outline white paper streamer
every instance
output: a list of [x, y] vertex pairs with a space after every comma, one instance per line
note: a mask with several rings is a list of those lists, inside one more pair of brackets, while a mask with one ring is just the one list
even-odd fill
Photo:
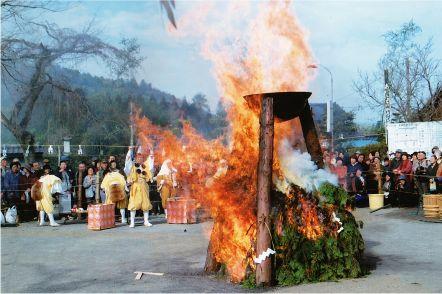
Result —
[[334, 211], [332, 214], [332, 221], [337, 222], [342, 225], [342, 221], [341, 223], [340, 218], [337, 217]]
[[28, 157], [29, 153], [30, 146], [28, 145], [26, 150], [25, 153], [25, 157]]
[[77, 153], [79, 154], [77, 155], [83, 155], [83, 151], [81, 145], [79, 145], [79, 148]]
[[342, 226], [338, 229], [337, 233], [339, 234], [343, 229], [344, 231], [344, 229], [342, 225], [342, 221], [341, 223], [340, 218], [337, 217], [334, 211], [332, 214], [332, 220], [333, 222], [337, 222]]
[[48, 148], [48, 154], [53, 154], [54, 150], [52, 145], [51, 144]]
[[7, 156], [7, 152], [6, 147], [4, 144], [2, 152], [2, 156], [5, 157]]
[[270, 248], [267, 249], [267, 250], [263, 252], [256, 258], [254, 258], [254, 262], [257, 264], [261, 264], [266, 258], [270, 257], [271, 254], [275, 254], [276, 252]]

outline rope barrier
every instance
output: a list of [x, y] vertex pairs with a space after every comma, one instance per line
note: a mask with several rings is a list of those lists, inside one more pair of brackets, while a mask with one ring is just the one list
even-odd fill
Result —
[[[417, 178], [427, 178], [431, 179], [438, 178], [438, 176], [421, 175], [413, 174], [415, 173], [406, 174], [402, 173], [400, 174], [396, 174], [392, 172], [390, 172], [388, 173], [392, 173], [396, 176], [403, 176], [401, 175], [407, 176], [411, 176]], [[387, 173], [387, 171], [376, 172], [366, 171], [361, 171], [362, 175], [377, 175]], [[71, 188], [83, 187], [83, 185], [71, 185]], [[24, 191], [26, 190], [7, 190], [10, 192]], [[346, 178], [351, 178], [349, 173], [347, 173], [346, 176]], [[336, 174], [331, 171], [329, 172], [336, 175]], [[150, 189], [150, 191], [155, 191], [154, 189]], [[27, 185], [25, 184], [17, 184], [20, 185]], [[148, 186], [151, 187], [151, 185]]]
[[[71, 148], [72, 146], [91, 147], [109, 147], [124, 148], [133, 147], [133, 145], [119, 145], [97, 144], [75, 144], [71, 143]], [[370, 134], [365, 134], [346, 137], [342, 138], [336, 137], [334, 140], [336, 141], [361, 138], [370, 137], [384, 136], [386, 134], [384, 133], [374, 133]], [[40, 147], [62, 147], [65, 145], [61, 143], [62, 144], [39, 144], [29, 145], [27, 146]], [[4, 146], [8, 146], [19, 147], [22, 145], [18, 144], [2, 144]], [[321, 140], [332, 140], [329, 138], [324, 138]]]
[[[85, 147], [114, 147], [121, 148], [136, 147], [139, 145], [116, 145], [96, 144], [92, 144], [86, 145], [82, 144], [78, 144], [78, 146]], [[34, 145], [29, 145], [27, 146], [39, 147], [64, 147], [64, 144], [38, 144]], [[2, 144], [2, 146], [17, 147], [21, 147], [21, 145], [19, 144]], [[72, 144], [71, 142], [70, 147], [77, 146], [77, 144]]]
[[[118, 145], [98, 144], [75, 144], [71, 143], [71, 148], [72, 146], [91, 147], [110, 147], [125, 148], [132, 147], [135, 145]], [[374, 134], [360, 135], [358, 136], [346, 137], [342, 139], [337, 138], [334, 140], [341, 140], [358, 138], [367, 137], [371, 137], [385, 135], [382, 133], [376, 133]], [[64, 147], [64, 144], [35, 144], [33, 145], [29, 145], [27, 146], [40, 147], [51, 147], [49, 146], [56, 147]], [[1, 144], [4, 146], [21, 147], [21, 145], [19, 144]], [[326, 140], [330, 140], [328, 139], [323, 139]]]
[[[23, 192], [27, 190], [25, 189], [22, 189], [18, 190], [8, 190], [5, 192]], [[149, 187], [149, 192], [157, 192], [156, 188], [153, 188]], [[74, 188], [83, 187], [83, 185], [75, 185], [70, 187], [72, 188], [70, 189]], [[20, 184], [17, 185], [20, 186]], [[21, 184], [24, 185], [26, 184]], [[101, 188], [100, 190], [102, 190]]]
[[[401, 175], [408, 176], [425, 178], [437, 178], [438, 176], [419, 175], [412, 173], [410, 174], [406, 173], [408, 174], [401, 173], [397, 174], [392, 171], [371, 172], [369, 172], [371, 171], [362, 171], [362, 174], [369, 175], [375, 175], [379, 174], [390, 173], [394, 175], [395, 176], [403, 176]], [[349, 175], [348, 173], [346, 177], [350, 176]], [[332, 171], [329, 172], [333, 173]]]

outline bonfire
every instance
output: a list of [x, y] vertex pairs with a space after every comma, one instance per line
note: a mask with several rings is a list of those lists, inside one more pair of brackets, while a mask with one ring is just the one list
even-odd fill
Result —
[[[195, 130], [189, 122], [182, 120], [182, 133], [178, 135], [152, 124], [150, 120], [137, 114], [134, 119], [137, 129], [138, 140], [145, 150], [155, 150], [158, 161], [171, 159], [177, 169], [178, 181], [181, 185], [179, 196], [192, 198], [209, 211], [213, 221], [206, 265], [207, 272], [224, 271], [232, 282], [254, 285], [257, 267], [265, 260], [272, 262], [272, 278], [277, 284], [284, 285], [360, 276], [363, 272], [360, 265], [360, 259], [364, 246], [357, 224], [351, 213], [351, 200], [345, 192], [336, 186], [337, 181], [334, 176], [316, 166], [307, 150], [299, 117], [275, 124], [272, 169], [271, 213], [266, 223], [267, 229], [271, 237], [271, 244], [267, 251], [257, 252], [258, 219], [257, 214], [257, 193], [260, 125], [257, 113], [243, 97], [247, 94], [273, 92], [306, 91], [313, 77], [307, 70], [309, 65], [315, 62], [306, 39], [307, 34], [297, 21], [290, 8], [288, 2], [261, 3], [257, 17], [251, 20], [249, 28], [243, 32], [242, 42], [231, 43], [221, 36], [219, 28], [204, 27], [205, 42], [202, 48], [203, 55], [213, 63], [213, 71], [222, 99], [228, 111], [229, 130], [224, 136], [215, 140], [207, 140]], [[195, 15], [195, 13], [208, 13], [209, 8], [195, 10], [182, 20], [180, 30], [186, 30], [186, 26], [203, 20], [207, 15]]]

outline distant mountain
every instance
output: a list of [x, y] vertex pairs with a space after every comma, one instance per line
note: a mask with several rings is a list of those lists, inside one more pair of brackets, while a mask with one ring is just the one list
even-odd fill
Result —
[[164, 99], [169, 102], [178, 98], [173, 95], [161, 90], [154, 88], [151, 84], [143, 80], [139, 83], [134, 79], [130, 80], [116, 79], [112, 79], [94, 76], [88, 73], [81, 73], [81, 71], [58, 67], [53, 67], [53, 75], [60, 77], [67, 82], [74, 88], [82, 88], [86, 93], [86, 95], [93, 95], [99, 93], [105, 93], [110, 95], [115, 92], [126, 92], [133, 96], [142, 95], [140, 96], [152, 97], [158, 100]]

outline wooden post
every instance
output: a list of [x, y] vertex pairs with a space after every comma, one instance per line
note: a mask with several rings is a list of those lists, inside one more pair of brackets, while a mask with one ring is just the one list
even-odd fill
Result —
[[383, 194], [382, 179], [382, 173], [380, 164], [375, 164], [375, 172], [378, 185], [378, 194]]
[[[205, 272], [210, 273], [214, 273], [218, 271], [219, 271], [221, 264], [217, 262], [215, 258], [214, 253], [212, 246], [212, 240], [213, 239], [210, 239], [207, 251], [206, 259], [204, 269]], [[213, 232], [211, 235], [211, 238], [212, 238]]]
[[56, 146], [58, 147], [58, 168], [60, 166], [61, 158], [61, 153], [60, 146]]
[[[82, 208], [82, 204], [83, 190], [82, 192], [83, 184], [83, 171], [79, 170], [78, 172], [77, 185], [77, 209]], [[80, 219], [81, 219], [81, 213], [77, 213], [77, 218]]]
[[96, 193], [95, 197], [96, 203], [97, 204], [101, 202], [100, 189], [100, 179], [99, 170], [97, 170], [96, 177]]
[[222, 224], [221, 224], [214, 222], [212, 231], [208, 247], [207, 252], [204, 270], [208, 273], [214, 273], [219, 271], [221, 266], [221, 264], [216, 260], [213, 247], [213, 242], [215, 242], [213, 239], [216, 237], [214, 233], [215, 232], [217, 228], [222, 230]]
[[316, 130], [312, 112], [309, 104], [307, 101], [305, 108], [301, 113], [299, 117], [301, 123], [302, 129], [307, 151], [311, 156], [313, 161], [317, 164], [318, 168], [323, 168], [323, 157], [321, 148], [318, 136]]
[[[270, 195], [272, 184], [273, 145], [274, 137], [274, 124], [273, 101], [273, 97], [263, 97], [261, 106], [260, 123], [259, 148], [259, 156], [257, 182], [257, 238], [256, 255], [258, 256], [271, 247], [270, 224], [269, 216], [270, 212]], [[272, 272], [271, 267], [271, 258], [269, 257], [256, 266], [256, 282], [257, 286], [269, 286], [271, 283]]]

